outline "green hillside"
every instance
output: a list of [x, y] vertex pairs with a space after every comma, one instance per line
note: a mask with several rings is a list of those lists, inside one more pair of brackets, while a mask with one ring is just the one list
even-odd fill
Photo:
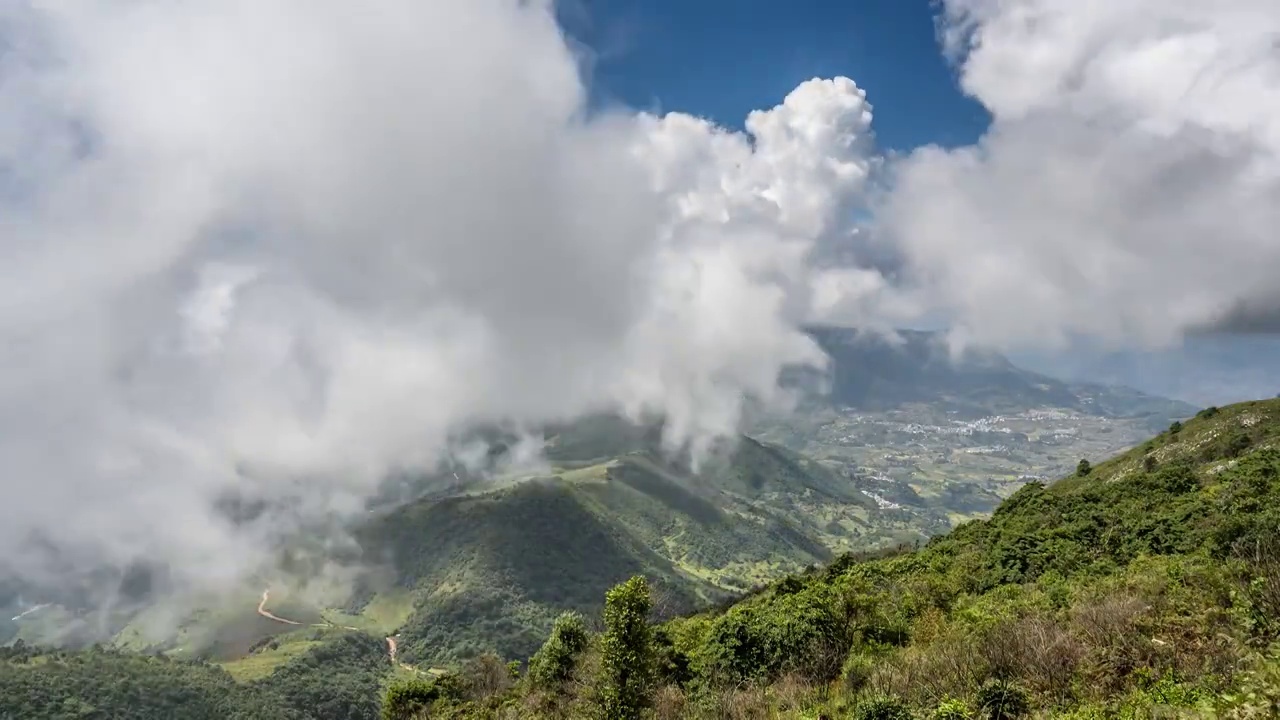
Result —
[[[970, 522], [914, 551], [845, 555], [699, 613], [670, 618], [672, 613], [715, 598], [720, 590], [690, 569], [711, 566], [733, 554], [709, 540], [682, 554], [653, 550], [643, 533], [658, 532], [659, 507], [726, 544], [751, 542], [749, 552], [815, 557], [787, 533], [760, 532], [768, 523], [726, 522], [723, 536], [713, 529], [738, 508], [778, 491], [846, 505], [853, 492], [786, 452], [757, 443], [687, 478], [678, 467], [640, 453], [487, 492], [407, 505], [369, 525], [366, 543], [386, 550], [397, 585], [367, 598], [364, 621], [394, 622], [396, 602], [409, 605], [401, 637], [406, 655], [449, 660], [492, 646], [514, 649], [507, 659], [522, 660], [546, 640], [519, 678], [495, 655], [480, 655], [438, 678], [390, 664], [381, 636], [336, 628], [298, 628], [258, 642], [247, 657], [221, 666], [114, 651], [42, 651], [18, 645], [0, 657], [0, 717], [257, 718], [370, 719], [397, 718], [917, 718], [1035, 718], [1277, 717], [1280, 703], [1280, 400], [1209, 409], [1118, 458], [1084, 460], [1077, 474], [1054, 483], [1026, 485], [986, 520]], [[551, 636], [535, 631], [563, 608], [580, 608], [586, 615], [560, 617]], [[627, 524], [610, 520], [611, 507], [639, 510]], [[632, 573], [650, 577], [614, 586]]]
[[[647, 707], [657, 717], [899, 718], [1034, 717], [1051, 718], [1276, 717], [1280, 710], [1280, 420], [1280, 400], [1213, 409], [1116, 458], [1080, 466], [1080, 474], [1049, 485], [1031, 483], [1008, 499], [990, 520], [970, 522], [916, 550], [877, 558], [844, 556], [822, 569], [796, 574], [723, 609], [665, 622], [642, 631], [619, 620], [644, 607], [642, 586], [633, 584], [610, 594], [612, 626], [575, 655], [553, 636], [547, 648], [569, 672], [566, 684], [533, 681], [476, 703], [440, 694], [433, 717], [504, 717], [514, 706], [526, 710], [520, 717], [586, 717], [600, 707]], [[626, 656], [634, 670], [618, 675], [616, 658]]]
[[[696, 470], [649, 447], [644, 433], [632, 435], [636, 443], [624, 444], [619, 431], [555, 436], [560, 466], [552, 476], [518, 480], [508, 487], [410, 503], [379, 517], [357, 534], [371, 561], [391, 568], [379, 585], [372, 581], [347, 612], [363, 616], [391, 595], [410, 607], [399, 631], [403, 656], [411, 663], [445, 664], [488, 651], [523, 660], [537, 649], [556, 615], [567, 609], [595, 614], [606, 589], [635, 573], [649, 576], [661, 594], [664, 613], [675, 614], [689, 611], [806, 566], [830, 561], [838, 549], [884, 546], [915, 538], [906, 521], [882, 510], [844, 478], [793, 453], [746, 438]], [[610, 457], [596, 454], [604, 450], [627, 452]]]
[[257, 681], [241, 682], [217, 665], [109, 650], [51, 651], [20, 645], [0, 649], [0, 718], [31, 720], [58, 720], [74, 718], [125, 718], [139, 720], [374, 720], [379, 716], [379, 694], [392, 672], [381, 639], [354, 634], [313, 643], [311, 648]]

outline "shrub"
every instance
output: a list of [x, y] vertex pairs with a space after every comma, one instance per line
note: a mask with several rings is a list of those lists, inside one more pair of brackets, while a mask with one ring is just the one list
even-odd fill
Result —
[[639, 718], [652, 699], [653, 655], [650, 629], [647, 620], [651, 605], [648, 583], [643, 576], [636, 576], [610, 590], [606, 596], [604, 614], [605, 632], [601, 641], [601, 676], [599, 686], [598, 708], [604, 720], [630, 720]]
[[425, 712], [433, 703], [441, 698], [441, 691], [434, 683], [416, 679], [395, 682], [389, 687], [384, 695], [381, 711], [381, 720], [409, 720]]
[[[739, 605], [714, 620], [708, 629], [702, 658], [714, 682], [727, 684], [764, 679], [775, 679], [791, 672], [798, 673], [808, 680], [829, 681], [836, 678], [850, 643], [845, 625], [835, 613], [831, 594], [820, 589], [808, 589], [798, 593], [778, 597], [768, 605]], [[864, 635], [875, 628], [863, 627]]]
[[1081, 459], [1077, 465], [1076, 474], [1079, 477], [1085, 477], [1091, 474], [1092, 470], [1092, 466], [1087, 459]]
[[468, 661], [462, 672], [462, 679], [470, 699], [481, 700], [505, 693], [513, 686], [515, 677], [510, 667], [498, 655], [491, 653], [485, 653]]
[[555, 620], [551, 633], [547, 640], [530, 661], [529, 676], [535, 686], [545, 689], [551, 689], [568, 679], [572, 674], [578, 656], [588, 643], [588, 636], [584, 620], [581, 615], [575, 612], [565, 612]]
[[855, 720], [912, 720], [912, 714], [904, 702], [893, 696], [878, 696], [866, 700], [859, 704], [854, 716]]
[[938, 705], [930, 716], [932, 720], [971, 720], [972, 716], [967, 705], [964, 701], [957, 699], [947, 699]]
[[1030, 709], [1029, 697], [1025, 690], [1013, 683], [1003, 680], [989, 680], [979, 688], [977, 699], [981, 713], [989, 720], [1013, 720], [1027, 716]]
[[859, 651], [854, 651], [849, 654], [844, 663], [841, 670], [841, 679], [846, 689], [852, 694], [856, 694], [865, 689], [875, 669], [873, 660], [865, 654]]
[[666, 627], [660, 626], [653, 629], [652, 640], [655, 673], [658, 680], [665, 684], [682, 688], [692, 680], [694, 676], [691, 659], [688, 654], [676, 646], [675, 641]]

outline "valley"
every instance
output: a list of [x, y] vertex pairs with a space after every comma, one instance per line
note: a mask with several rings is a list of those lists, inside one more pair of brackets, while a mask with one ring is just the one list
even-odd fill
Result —
[[[168, 638], [142, 631], [167, 609], [157, 607], [115, 617], [90, 639], [133, 650], [218, 662], [239, 677], [263, 677], [342, 632], [373, 636], [406, 667], [445, 668], [489, 652], [519, 660], [532, 656], [559, 613], [570, 610], [593, 616], [607, 588], [635, 574], [647, 575], [656, 591], [659, 617], [673, 617], [730, 600], [787, 574], [828, 563], [841, 554], [911, 548], [972, 519], [985, 517], [1025, 483], [1069, 474], [1082, 457], [1097, 461], [1134, 445], [1195, 408], [1119, 388], [1071, 385], [1021, 370], [997, 355], [951, 358], [936, 335], [907, 333], [903, 344], [828, 329], [814, 332], [833, 361], [824, 394], [807, 396], [793, 414], [753, 416], [744, 435], [713, 448], [697, 465], [662, 448], [660, 425], [636, 425], [616, 416], [595, 416], [543, 429], [544, 465], [532, 473], [500, 469], [509, 438], [490, 433], [490, 472], [407, 477], [347, 530], [362, 556], [343, 560], [364, 567], [345, 603], [317, 603], [289, 586], [305, 587], [309, 577], [284, 573], [259, 598], [249, 589], [188, 613]], [[65, 628], [85, 614], [54, 608], [41, 612], [16, 607], [8, 638], [34, 644], [62, 643]]]
[[[147, 687], [148, 719], [180, 701], [184, 718], [218, 717], [216, 707], [234, 708], [241, 718], [376, 718], [379, 704], [395, 718], [579, 717], [596, 707], [604, 627], [590, 619], [565, 684], [550, 686], [507, 666], [546, 614], [555, 619], [567, 608], [596, 619], [601, 600], [589, 600], [585, 587], [604, 588], [613, 599], [628, 577], [648, 576], [648, 584], [624, 586], [643, 593], [651, 624], [643, 652], [654, 682], [644, 703], [662, 703], [664, 717], [719, 718], [703, 704], [741, 707], [753, 717], [842, 717], [860, 707], [885, 707], [921, 718], [941, 708], [968, 718], [998, 697], [1045, 718], [1147, 717], [1156, 709], [1193, 717], [1266, 717], [1276, 698], [1280, 564], [1275, 545], [1275, 480], [1280, 474], [1280, 400], [1206, 409], [1123, 452], [1050, 482], [1031, 481], [1002, 501], [990, 519], [964, 523], [919, 547], [834, 555], [707, 608], [711, 594], [679, 600], [680, 591], [717, 587], [684, 570], [674, 554], [633, 544], [600, 515], [575, 514], [608, 495], [577, 494], [589, 489], [664, 497], [671, 489], [653, 480], [680, 468], [625, 455], [578, 476], [531, 479], [501, 489], [408, 503], [367, 529], [401, 550], [396, 586], [410, 591], [411, 608], [400, 632], [371, 633], [396, 591], [371, 591], [363, 608], [311, 612], [286, 591], [247, 595], [241, 610], [270, 625], [242, 656], [218, 661], [184, 660], [181, 653], [131, 652], [118, 649], [44, 650], [20, 642], [0, 650], [0, 710], [54, 708], [87, 701], [108, 709], [128, 700], [121, 687]], [[721, 498], [764, 498], [783, 489], [813, 498], [850, 495], [838, 476], [782, 448], [744, 439], [723, 462], [684, 479], [691, 487], [711, 482]], [[860, 488], [866, 517], [901, 511], [887, 496]], [[404, 653], [431, 658], [438, 646], [456, 653], [441, 667], [422, 673]], [[663, 500], [691, 514], [708, 511], [693, 492]], [[798, 559], [797, 547], [783, 543], [755, 549]], [[748, 472], [771, 461], [767, 474]], [[647, 474], [628, 478], [634, 464]], [[492, 652], [493, 643], [516, 652]]]
[[953, 524], [987, 514], [1003, 499], [1030, 480], [1045, 480], [1069, 473], [1082, 458], [1096, 459], [1110, 456], [1145, 440], [1158, 425], [1164, 426], [1176, 416], [1113, 417], [1093, 415], [1068, 407], [1036, 407], [1020, 411], [976, 416], [920, 403], [879, 411], [823, 408], [804, 417], [762, 423], [757, 434], [762, 439], [777, 442], [854, 476], [859, 487], [884, 497], [896, 497], [895, 504], [918, 508], [942, 508]]

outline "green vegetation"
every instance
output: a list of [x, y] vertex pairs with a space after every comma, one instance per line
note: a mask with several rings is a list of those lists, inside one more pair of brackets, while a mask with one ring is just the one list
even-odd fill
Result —
[[648, 624], [648, 615], [652, 604], [648, 586], [643, 577], [635, 577], [609, 591], [605, 601], [604, 616], [605, 630], [600, 640], [601, 654], [599, 686], [599, 713], [606, 720], [638, 720], [651, 701], [654, 668], [651, 641], [652, 632]]
[[[989, 520], [971, 522], [917, 550], [874, 557], [845, 555], [825, 568], [799, 573], [714, 611], [657, 623], [648, 638], [656, 678], [646, 697], [630, 700], [626, 708], [647, 707], [645, 718], [1021, 718], [1274, 717], [1280, 710], [1280, 506], [1280, 401], [1223, 407], [1137, 449], [1049, 486], [1033, 482], [1013, 495]], [[618, 623], [616, 613], [582, 653], [569, 680], [552, 692], [524, 682], [489, 697], [433, 700], [430, 717], [634, 717], [606, 712], [614, 706], [617, 647], [643, 647], [644, 641], [618, 644], [619, 637], [644, 638], [634, 624]], [[610, 592], [610, 607], [624, 597], [630, 614], [644, 606], [642, 585], [632, 580]], [[1148, 470], [1147, 456], [1157, 458], [1157, 469]]]
[[375, 720], [379, 714], [381, 689], [391, 669], [382, 640], [353, 632], [343, 636], [311, 644], [269, 674], [249, 682], [238, 682], [233, 674], [213, 664], [96, 648], [82, 651], [48, 651], [21, 645], [0, 649], [0, 717], [27, 720], [60, 720], [74, 718], [128, 718], [140, 720], [183, 718], [221, 720]]
[[582, 615], [568, 611], [557, 618], [547, 641], [531, 659], [529, 665], [529, 677], [532, 683], [545, 690], [555, 690], [572, 677], [577, 658], [588, 645], [589, 637]]
[[[579, 424], [560, 429], [549, 446], [561, 466], [552, 477], [525, 479], [497, 489], [411, 503], [379, 517], [358, 534], [372, 562], [389, 564], [391, 580], [369, 587], [346, 611], [369, 618], [396, 596], [402, 608], [413, 603], [399, 626], [381, 629], [400, 634], [400, 651], [405, 662], [420, 665], [455, 664], [487, 652], [523, 660], [535, 652], [562, 611], [597, 615], [607, 589], [629, 577], [644, 574], [653, 584], [657, 612], [666, 617], [693, 611], [780, 576], [833, 559], [832, 548], [878, 547], [899, 543], [899, 531], [885, 528], [899, 520], [828, 469], [782, 448], [745, 438], [694, 469], [659, 452], [656, 433], [636, 430], [601, 433], [599, 427]], [[600, 454], [629, 447], [633, 449], [611, 459]]]
[[[219, 665], [109, 650], [49, 651], [16, 644], [0, 655], [0, 717], [263, 718], [338, 720], [449, 718], [794, 718], [983, 719], [1022, 718], [1275, 717], [1280, 711], [1280, 455], [1280, 399], [1208, 410], [1136, 448], [1051, 484], [1031, 483], [1011, 495], [988, 520], [971, 521], [920, 546], [830, 557], [820, 545], [836, 535], [812, 520], [829, 512], [868, 539], [892, 516], [820, 466], [777, 447], [751, 441], [695, 473], [644, 449], [560, 470], [557, 477], [404, 506], [367, 526], [361, 540], [393, 570], [388, 587], [370, 587], [350, 615], [403, 617], [410, 599], [413, 607], [401, 632], [403, 660], [446, 659], [453, 670], [436, 677], [390, 664], [383, 637], [322, 627], [245, 633], [248, 655]], [[729, 600], [725, 572], [765, 566], [786, 577]], [[521, 677], [506, 660], [528, 660], [530, 671]]]
[[0, 717], [27, 720], [60, 720], [74, 718], [135, 718], [139, 720], [169, 720], [180, 717], [195, 720], [302, 720], [303, 715], [288, 707], [280, 697], [255, 686], [238, 685], [229, 674], [215, 666], [99, 649], [74, 652], [47, 652], [21, 645], [0, 649]]

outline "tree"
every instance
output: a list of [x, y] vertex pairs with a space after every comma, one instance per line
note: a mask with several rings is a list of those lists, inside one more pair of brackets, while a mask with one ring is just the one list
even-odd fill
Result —
[[1181, 432], [1183, 426], [1180, 421], [1175, 421], [1170, 425], [1169, 430], [1170, 434], [1176, 435]]
[[1085, 477], [1091, 474], [1092, 470], [1092, 466], [1087, 459], [1081, 459], [1077, 466], [1076, 475], [1080, 477]]
[[647, 620], [652, 604], [648, 584], [644, 577], [636, 576], [610, 590], [606, 596], [604, 612], [605, 631], [601, 641], [601, 674], [599, 692], [599, 709], [603, 720], [633, 720], [639, 717], [650, 702], [653, 679], [653, 654], [651, 630]]
[[977, 700], [984, 716], [990, 720], [1014, 720], [1027, 716], [1030, 711], [1030, 702], [1026, 691], [1019, 686], [1006, 681], [990, 679], [980, 687], [977, 696]]
[[581, 614], [570, 611], [562, 614], [556, 619], [550, 635], [545, 643], [531, 659], [529, 665], [529, 677], [536, 686], [546, 689], [551, 689], [570, 678], [575, 666], [578, 654], [588, 645], [588, 636], [585, 624]]
[[384, 694], [381, 712], [382, 720], [409, 720], [426, 711], [436, 700], [440, 699], [440, 693], [433, 683], [417, 679], [394, 682]]

